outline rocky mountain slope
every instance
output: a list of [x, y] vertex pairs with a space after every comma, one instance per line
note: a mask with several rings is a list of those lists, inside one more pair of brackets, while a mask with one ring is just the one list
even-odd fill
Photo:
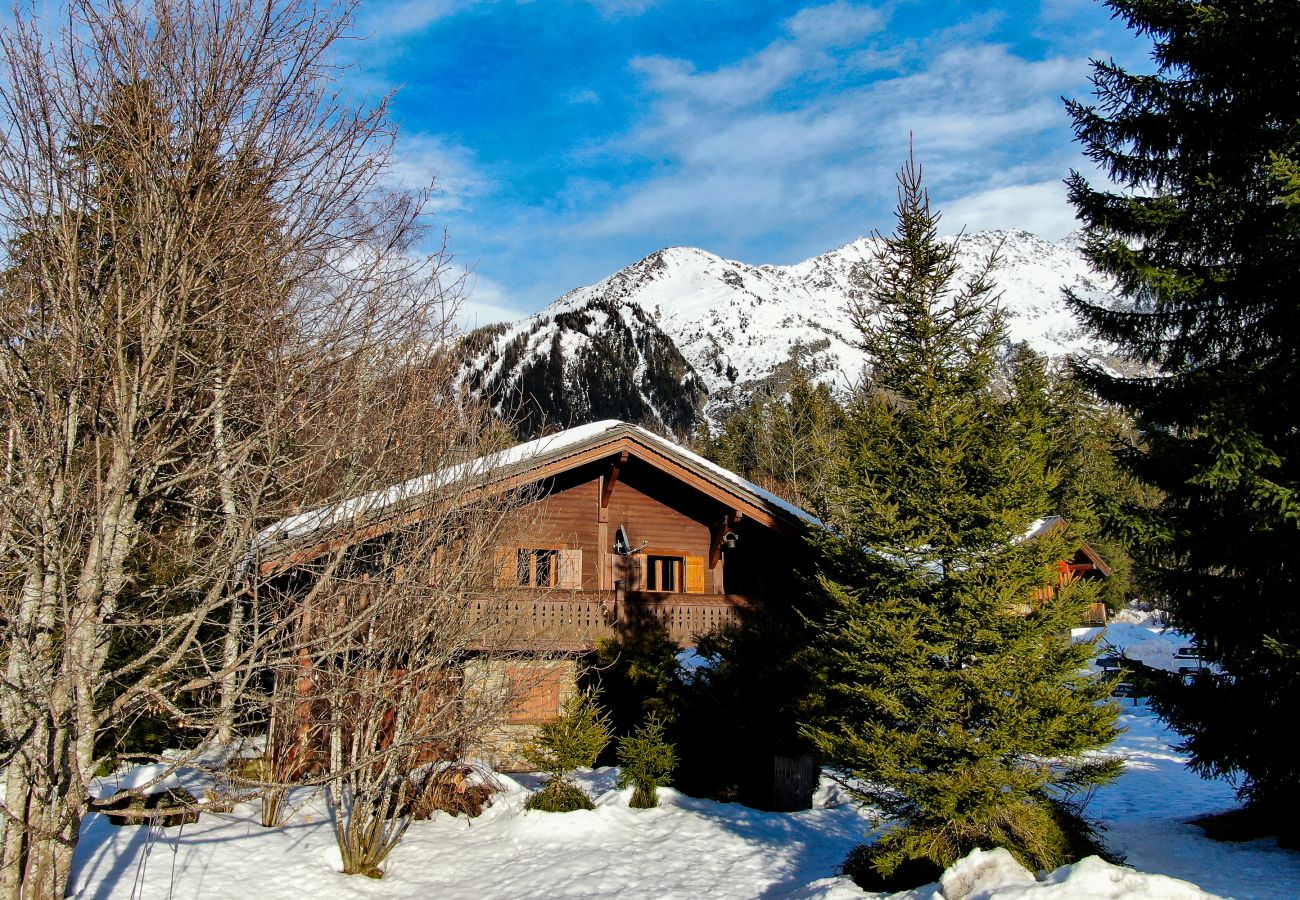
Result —
[[[871, 264], [874, 238], [863, 238], [830, 252], [790, 266], [752, 265], [725, 259], [699, 249], [674, 247], [660, 250], [595, 284], [573, 290], [538, 313], [513, 324], [488, 326], [473, 333], [466, 340], [465, 381], [523, 419], [520, 432], [533, 432], [545, 422], [562, 426], [615, 416], [684, 435], [705, 416], [715, 418], [776, 377], [795, 358], [819, 377], [843, 389], [859, 377], [867, 360], [854, 344], [847, 303], [862, 296], [863, 274]], [[1063, 303], [1063, 287], [1093, 301], [1109, 297], [1109, 285], [1088, 267], [1072, 238], [1052, 243], [1025, 232], [986, 231], [965, 235], [958, 256], [962, 271], [969, 272], [997, 245], [1003, 259], [997, 273], [1013, 341], [1024, 341], [1053, 359], [1073, 355], [1114, 363], [1108, 351], [1083, 333]]]

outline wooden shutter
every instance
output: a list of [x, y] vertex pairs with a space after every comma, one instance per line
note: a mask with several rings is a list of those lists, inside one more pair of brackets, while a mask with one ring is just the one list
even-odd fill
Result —
[[705, 593], [705, 586], [706, 561], [703, 557], [687, 556], [685, 560], [685, 593]]
[[558, 587], [565, 589], [579, 590], [582, 586], [582, 549], [561, 549], [559, 553], [559, 568]]
[[604, 570], [604, 574], [600, 585], [602, 589], [611, 590], [615, 589], [615, 582], [623, 576], [620, 573], [617, 561], [620, 557], [617, 554], [609, 553], [602, 554]]
[[624, 557], [627, 564], [627, 570], [628, 584], [626, 589], [632, 591], [642, 591], [646, 582], [646, 569], [647, 557], [643, 554], [637, 554], [630, 557]]
[[562, 693], [572, 674], [561, 667], [547, 670], [534, 667], [508, 667], [507, 672], [507, 682], [510, 695], [511, 707], [507, 712], [506, 721], [510, 724], [538, 724], [552, 721], [560, 712]]
[[497, 582], [499, 587], [518, 587], [518, 548], [501, 548], [496, 551], [497, 569]]

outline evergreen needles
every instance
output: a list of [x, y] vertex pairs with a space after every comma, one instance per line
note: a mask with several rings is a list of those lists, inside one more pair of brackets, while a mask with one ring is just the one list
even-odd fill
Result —
[[620, 738], [618, 745], [618, 753], [621, 769], [618, 781], [619, 788], [633, 787], [633, 793], [628, 805], [633, 808], [652, 808], [658, 805], [657, 787], [669, 785], [669, 776], [676, 765], [676, 752], [665, 736], [664, 724], [653, 712], [634, 733]]
[[1085, 252], [1098, 270], [1114, 278], [1130, 302], [1119, 308], [1102, 307], [1075, 300], [1073, 307], [1093, 333], [1158, 368], [1160, 378], [1128, 378], [1095, 369], [1084, 373], [1103, 399], [1133, 412], [1146, 445], [1126, 457], [1136, 475], [1164, 494], [1155, 512], [1129, 511], [1128, 529], [1150, 572], [1154, 596], [1167, 598], [1177, 627], [1196, 635], [1202, 656], [1223, 673], [1170, 683], [1156, 698], [1157, 709], [1183, 734], [1195, 768], [1205, 774], [1235, 776], [1254, 812], [1295, 834], [1295, 807], [1300, 798], [1300, 756], [1294, 749], [1294, 716], [1300, 701], [1300, 619], [1295, 602], [1300, 554], [1300, 305], [1296, 301], [1300, 275], [1300, 5], [1293, 2], [1183, 2], [1128, 0], [1108, 4], [1135, 30], [1153, 39], [1156, 74], [1132, 74], [1110, 61], [1093, 62], [1096, 103], [1068, 103], [1078, 141], [1119, 189], [1098, 189], [1073, 172], [1069, 195], [1084, 225]]
[[923, 882], [976, 847], [1004, 846], [1032, 869], [1054, 868], [1072, 859], [1072, 800], [1118, 771], [1116, 762], [1079, 755], [1106, 744], [1115, 735], [1116, 708], [1104, 702], [1109, 688], [1083, 674], [1093, 648], [1069, 641], [1069, 630], [1095, 593], [1078, 583], [1057, 583], [1055, 562], [1069, 555], [1060, 529], [1026, 540], [1029, 525], [1049, 512], [1052, 483], [1033, 372], [1013, 377], [1009, 392], [994, 390], [993, 377], [1005, 335], [991, 274], [997, 258], [959, 284], [953, 243], [940, 241], [918, 167], [910, 161], [901, 171], [896, 234], [882, 241], [865, 297], [853, 311], [873, 366], [847, 411], [843, 464], [830, 502], [836, 533], [823, 541], [827, 565], [819, 581], [829, 609], [811, 658], [815, 687], [808, 735], [858, 799], [899, 825], [867, 851], [867, 869], [880, 878], [904, 870]]
[[579, 768], [591, 767], [610, 740], [608, 717], [599, 707], [595, 692], [573, 692], [565, 699], [560, 713], [555, 719], [540, 726], [535, 741], [523, 749], [524, 760], [549, 776], [542, 789], [532, 795], [527, 802], [526, 808], [552, 812], [563, 812], [594, 808], [591, 798], [569, 778]]

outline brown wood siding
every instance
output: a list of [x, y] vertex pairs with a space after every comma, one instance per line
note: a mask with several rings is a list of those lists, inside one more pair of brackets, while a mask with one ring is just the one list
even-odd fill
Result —
[[[634, 550], [644, 541], [646, 546], [637, 550], [640, 554], [657, 555], [708, 556], [711, 536], [708, 525], [667, 504], [662, 500], [641, 491], [637, 485], [624, 482], [616, 486], [609, 508], [609, 521], [611, 533], [620, 525], [625, 526]], [[680, 491], [684, 494], [689, 490], [681, 486]]]
[[518, 547], [542, 547], [582, 549], [582, 590], [598, 590], [598, 521], [599, 491], [598, 478], [594, 476], [589, 480], [575, 481], [571, 479], [550, 485], [552, 492], [525, 507], [519, 514], [519, 524], [513, 529], [508, 527], [503, 534], [504, 539]]
[[[539, 488], [544, 495], [520, 512], [518, 525], [505, 536], [509, 547], [582, 549], [581, 589], [587, 591], [613, 588], [601, 581], [601, 565], [607, 565], [614, 535], [620, 524], [626, 528], [632, 546], [639, 554], [701, 558], [705, 564], [691, 567], [689, 588], [685, 568], [678, 576], [677, 590], [700, 590], [709, 595], [731, 590], [724, 571], [729, 557], [739, 562], [734, 552], [725, 553], [715, 568], [706, 567], [713, 538], [712, 530], [729, 510], [680, 481], [635, 457], [622, 464], [610, 495], [605, 524], [606, 540], [601, 542], [601, 483], [610, 473], [613, 459], [590, 463], [546, 481]], [[753, 545], [748, 555], [760, 566], [772, 562]], [[743, 530], [751, 533], [768, 531], [745, 520]], [[768, 534], [751, 543], [768, 543]]]

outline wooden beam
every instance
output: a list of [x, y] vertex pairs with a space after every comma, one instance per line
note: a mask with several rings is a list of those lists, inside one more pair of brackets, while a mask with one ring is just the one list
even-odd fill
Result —
[[609, 504], [622, 467], [626, 464], [628, 457], [628, 452], [625, 448], [620, 453], [617, 459], [611, 462], [609, 474], [603, 477], [600, 502], [601, 521], [607, 521], [607, 513]]

